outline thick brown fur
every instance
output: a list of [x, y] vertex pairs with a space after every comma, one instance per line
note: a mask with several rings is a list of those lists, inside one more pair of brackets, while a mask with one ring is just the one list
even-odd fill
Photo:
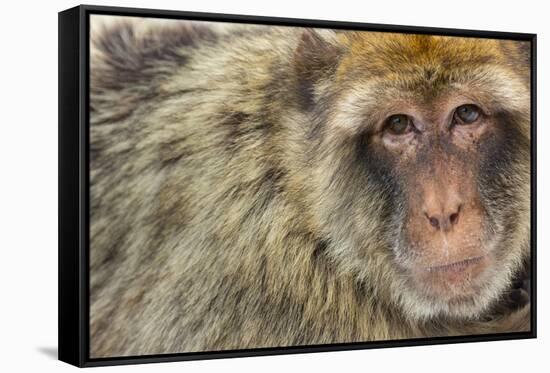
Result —
[[[519, 42], [397, 34], [340, 32], [258, 26], [217, 28], [210, 24], [178, 21], [142, 30], [130, 22], [103, 28], [92, 21], [90, 147], [90, 231], [91, 357], [102, 357], [287, 346], [530, 330], [529, 304], [515, 311], [503, 306], [515, 277], [529, 257], [529, 60]], [[477, 92], [510, 119], [520, 143], [506, 166], [495, 160], [492, 171], [504, 186], [513, 183], [508, 198], [496, 202], [492, 211], [504, 220], [501, 284], [470, 317], [457, 317], [434, 311], [430, 317], [415, 316], [414, 305], [400, 294], [406, 287], [395, 265], [391, 244], [393, 214], [401, 206], [391, 198], [399, 192], [385, 187], [386, 175], [376, 170], [377, 157], [358, 149], [360, 128], [377, 113], [374, 108], [391, 95], [418, 88], [426, 82], [436, 92], [450, 86]]]

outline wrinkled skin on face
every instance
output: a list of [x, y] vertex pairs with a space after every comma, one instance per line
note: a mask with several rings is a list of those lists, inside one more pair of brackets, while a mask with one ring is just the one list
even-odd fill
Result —
[[[364, 188], [328, 185], [341, 197], [329, 209], [331, 216], [325, 216], [333, 231], [345, 232], [355, 237], [348, 240], [350, 250], [333, 255], [344, 265], [357, 271], [365, 277], [374, 277], [373, 273], [365, 273], [366, 261], [377, 262], [380, 273], [393, 273], [386, 290], [411, 318], [423, 319], [438, 316], [464, 318], [477, 317], [499, 299], [528, 256], [529, 228], [529, 92], [527, 64], [509, 65], [500, 42], [475, 39], [456, 39], [447, 37], [395, 36], [390, 35], [368, 40], [363, 37], [349, 37], [349, 46], [336, 68], [337, 83], [342, 87], [336, 94], [326, 96], [325, 101], [334, 100], [337, 110], [327, 115], [332, 134], [327, 132], [326, 147], [337, 148], [348, 158], [332, 159], [335, 172], [348, 173], [350, 180], [361, 180]], [[346, 205], [349, 228], [333, 228], [346, 225], [336, 216]], [[343, 233], [336, 240], [347, 241]], [[344, 147], [356, 149], [353, 154]], [[356, 169], [346, 163], [354, 162]]]
[[[486, 211], [477, 183], [482, 147], [488, 137], [497, 135], [497, 123], [468, 99], [457, 99], [441, 104], [436, 102], [429, 105], [436, 109], [432, 111], [415, 106], [402, 108], [406, 119], [406, 128], [397, 133], [392, 132], [391, 124], [387, 125], [372, 140], [392, 161], [396, 174], [400, 175], [406, 208], [395, 250], [397, 264], [410, 276], [410, 283], [425, 296], [450, 303], [469, 297], [476, 296], [488, 280], [489, 268], [494, 265], [493, 245], [495, 238], [494, 225]], [[475, 113], [471, 122], [464, 122], [457, 113], [462, 108], [467, 108]]]

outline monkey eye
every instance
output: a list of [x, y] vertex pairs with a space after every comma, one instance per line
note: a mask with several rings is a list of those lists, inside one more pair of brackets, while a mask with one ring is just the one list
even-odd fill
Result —
[[412, 121], [410, 117], [406, 115], [402, 114], [397, 114], [389, 117], [386, 121], [384, 128], [386, 130], [390, 133], [394, 135], [403, 135], [410, 132], [413, 128]]
[[481, 113], [481, 109], [475, 105], [468, 104], [460, 106], [455, 109], [454, 117], [454, 121], [458, 124], [466, 125], [474, 123], [480, 117]]

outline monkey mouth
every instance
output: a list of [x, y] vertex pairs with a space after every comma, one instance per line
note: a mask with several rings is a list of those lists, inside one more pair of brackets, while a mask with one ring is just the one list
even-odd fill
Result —
[[455, 262], [447, 264], [432, 266], [425, 268], [426, 271], [432, 273], [458, 272], [462, 272], [472, 265], [480, 263], [484, 258], [484, 256], [478, 256], [470, 258], [464, 260]]
[[420, 267], [413, 271], [413, 277], [417, 285], [427, 296], [452, 302], [462, 299], [467, 299], [478, 294], [480, 288], [488, 279], [483, 275], [491, 264], [491, 261], [487, 255], [478, 255], [454, 262]]

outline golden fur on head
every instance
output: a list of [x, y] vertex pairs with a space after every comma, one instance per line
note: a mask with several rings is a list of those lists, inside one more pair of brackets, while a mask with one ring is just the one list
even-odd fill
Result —
[[[91, 357], [102, 357], [351, 342], [428, 336], [511, 331], [529, 328], [529, 309], [503, 314], [494, 308], [529, 254], [529, 67], [519, 42], [380, 33], [315, 31], [309, 29], [251, 25], [226, 27], [202, 22], [170, 21], [148, 28], [128, 22], [100, 28], [100, 17], [92, 16], [90, 127], [91, 240], [90, 245]], [[389, 176], [377, 167], [382, 160], [359, 147], [371, 124], [392, 102], [435, 93], [453, 89], [476, 95], [495, 111], [503, 111], [517, 130], [519, 144], [506, 165], [496, 160], [493, 165], [502, 185], [513, 184], [513, 198], [495, 202], [488, 214], [498, 214], [500, 240], [507, 242], [500, 273], [479, 299], [456, 309], [417, 297], [395, 267], [395, 237], [402, 201]], [[514, 225], [508, 222], [510, 211], [514, 212]]]

